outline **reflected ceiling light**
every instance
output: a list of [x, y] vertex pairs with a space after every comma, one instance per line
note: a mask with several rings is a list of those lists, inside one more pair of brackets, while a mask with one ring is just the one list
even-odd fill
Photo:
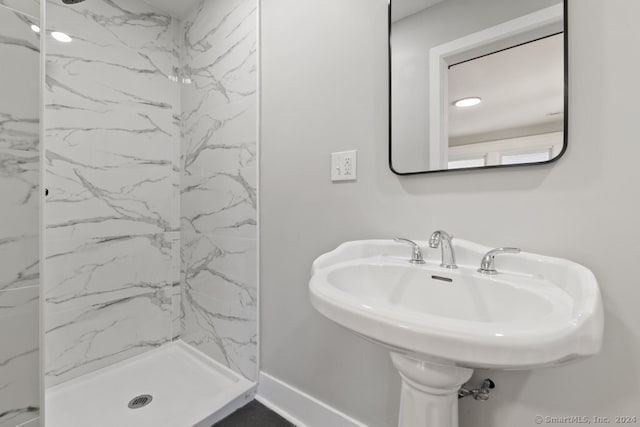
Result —
[[68, 35], [64, 33], [55, 31], [51, 33], [52, 37], [59, 42], [68, 43], [72, 41], [72, 38]]
[[35, 32], [35, 33], [39, 33], [40, 31], [40, 30], [39, 26], [38, 26], [34, 24], [31, 25], [31, 30]]
[[467, 98], [463, 98], [458, 100], [454, 102], [454, 105], [458, 107], [469, 107], [477, 105], [481, 103], [482, 99], [478, 97], [469, 97]]

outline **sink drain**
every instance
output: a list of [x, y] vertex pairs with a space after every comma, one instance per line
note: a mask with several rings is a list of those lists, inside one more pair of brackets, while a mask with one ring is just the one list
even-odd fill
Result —
[[150, 395], [140, 395], [135, 397], [128, 403], [128, 407], [131, 409], [138, 409], [147, 406], [153, 399], [154, 398]]

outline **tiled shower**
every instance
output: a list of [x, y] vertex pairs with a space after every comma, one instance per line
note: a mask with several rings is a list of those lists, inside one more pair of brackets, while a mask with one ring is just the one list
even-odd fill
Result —
[[[69, 384], [86, 384], [148, 354], [157, 354], [177, 343], [251, 384], [257, 379], [257, 0], [200, 0], [186, 16], [171, 16], [140, 0], [89, 0], [73, 5], [51, 0], [40, 6], [37, 0], [1, 0], [0, 9], [0, 191], [4, 201], [0, 210], [0, 338], [4, 344], [0, 349], [0, 427], [44, 424], [38, 408], [55, 409], [48, 392], [71, 389]], [[53, 38], [54, 32], [68, 34], [70, 43]]]

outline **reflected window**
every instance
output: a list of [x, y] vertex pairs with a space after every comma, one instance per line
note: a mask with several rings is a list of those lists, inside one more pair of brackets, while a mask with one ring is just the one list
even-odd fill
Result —
[[485, 156], [481, 158], [467, 159], [463, 160], [449, 161], [448, 164], [449, 169], [467, 168], [478, 167], [482, 167], [486, 165], [486, 161]]
[[550, 151], [546, 151], [542, 152], [538, 152], [522, 154], [504, 155], [502, 157], [502, 164], [505, 165], [540, 162], [547, 161], [551, 160], [551, 155]]

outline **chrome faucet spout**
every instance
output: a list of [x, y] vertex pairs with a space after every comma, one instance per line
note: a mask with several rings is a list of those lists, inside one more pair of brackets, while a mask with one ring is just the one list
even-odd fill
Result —
[[455, 269], [457, 268], [454, 250], [452, 245], [452, 241], [453, 237], [448, 233], [442, 230], [438, 230], [433, 233], [430, 237], [429, 242], [429, 246], [434, 249], [440, 247], [441, 247], [442, 261], [440, 266], [444, 268]]

